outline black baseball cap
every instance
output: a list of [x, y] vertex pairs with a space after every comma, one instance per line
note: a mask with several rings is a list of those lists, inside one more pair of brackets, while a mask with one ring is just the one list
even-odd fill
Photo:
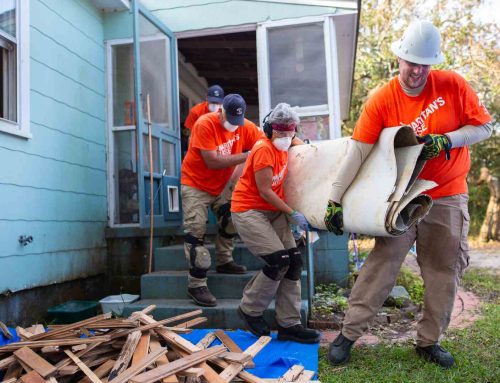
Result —
[[221, 104], [223, 102], [224, 96], [224, 90], [218, 85], [213, 85], [208, 88], [207, 95], [207, 101], [213, 103]]
[[233, 125], [242, 126], [244, 125], [244, 116], [246, 109], [246, 103], [242, 96], [238, 94], [228, 94], [224, 99], [222, 104], [226, 115], [228, 122]]

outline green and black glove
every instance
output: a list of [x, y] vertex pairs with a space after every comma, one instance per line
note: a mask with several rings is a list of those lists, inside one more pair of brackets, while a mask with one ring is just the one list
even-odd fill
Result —
[[420, 143], [425, 144], [420, 155], [420, 159], [428, 160], [437, 157], [442, 150], [445, 150], [446, 154], [446, 159], [449, 160], [450, 158], [451, 143], [447, 136], [443, 135], [435, 134], [428, 134], [421, 137], [417, 137]]
[[341, 204], [337, 203], [333, 201], [329, 200], [327, 207], [326, 212], [324, 219], [325, 224], [328, 231], [332, 232], [336, 235], [343, 235], [343, 210]]

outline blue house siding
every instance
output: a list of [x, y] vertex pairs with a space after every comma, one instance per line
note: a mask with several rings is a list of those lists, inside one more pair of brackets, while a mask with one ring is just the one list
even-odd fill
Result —
[[[0, 175], [0, 269], [2, 273], [0, 280], [0, 292], [14, 291], [61, 282], [105, 272], [106, 262], [106, 244], [104, 234], [107, 221], [107, 199], [105, 71], [103, 16], [89, 1], [30, 0], [30, 62], [31, 78], [30, 89], [31, 107], [30, 114], [32, 139], [26, 140], [0, 133], [0, 161], [2, 168]], [[20, 235], [33, 235], [33, 242], [24, 247], [17, 242]]]

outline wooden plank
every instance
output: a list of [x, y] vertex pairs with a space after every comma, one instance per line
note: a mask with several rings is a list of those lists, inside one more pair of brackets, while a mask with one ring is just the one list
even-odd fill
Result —
[[[111, 359], [109, 360], [108, 360], [100, 366], [94, 371], [94, 374], [99, 378], [101, 378], [108, 374], [111, 370], [115, 362], [115, 360]], [[76, 383], [91, 383], [91, 380], [87, 377], [86, 376], [79, 381]]]
[[299, 376], [296, 380], [296, 382], [309, 382], [314, 376], [316, 371], [304, 370]]
[[[215, 336], [231, 351], [237, 353], [241, 353], [242, 351], [240, 347], [233, 341], [227, 333], [222, 330], [216, 330], [215, 332]], [[254, 362], [250, 360], [250, 361], [246, 363], [246, 368], [255, 368], [255, 364]]]
[[[87, 354], [90, 354], [91, 351], [95, 349], [102, 344], [100, 343], [95, 343], [91, 345], [86, 349], [76, 354], [79, 358]], [[72, 360], [68, 357], [68, 358], [63, 359], [56, 364], [55, 367], [59, 370], [64, 367], [71, 363]]]
[[[211, 332], [207, 334], [196, 344], [196, 348], [197, 347], [201, 349], [205, 349], [209, 347], [212, 342], [216, 339], [216, 336], [214, 332]], [[224, 342], [225, 346], [229, 348], [226, 344]], [[235, 350], [230, 350], [233, 351]]]
[[18, 379], [16, 378], [10, 378], [12, 379], [4, 380], [0, 383], [16, 383]]
[[[153, 352], [161, 348], [160, 342], [156, 336], [152, 336], [150, 342], [150, 346], [151, 352]], [[166, 354], [161, 356], [157, 359], [156, 363], [157, 367], [168, 364], [169, 360]], [[179, 382], [176, 376], [175, 375], [171, 375], [171, 376], [163, 378], [162, 381], [164, 383], [177, 383]]]
[[[222, 371], [219, 376], [227, 382], [230, 382], [243, 370], [244, 366], [238, 363], [232, 363]], [[262, 336], [253, 344], [244, 351], [244, 353], [249, 355], [253, 358], [257, 353], [271, 341], [271, 338], [268, 336]]]
[[207, 318], [205, 317], [199, 317], [201, 318], [197, 318], [181, 323], [176, 325], [175, 328], [188, 328], [193, 327], [199, 324], [203, 323], [207, 321]]
[[132, 366], [136, 365], [148, 354], [150, 346], [150, 334], [149, 332], [147, 333], [142, 335], [137, 346], [132, 358]]
[[134, 365], [134, 364], [129, 368], [112, 380], [109, 380], [114, 383], [126, 383], [132, 378], [137, 375], [144, 370], [153, 363], [159, 358], [167, 353], [167, 348], [160, 348], [149, 354], [148, 354]]
[[12, 355], [13, 356], [10, 356], [1, 360], [0, 361], [0, 370], [2, 370], [6, 369], [12, 364], [16, 362], [16, 358]]
[[176, 374], [187, 378], [198, 378], [204, 375], [204, 369], [199, 367], [192, 367], [190, 368], [185, 370], [178, 373]]
[[290, 381], [295, 381], [300, 375], [304, 370], [304, 366], [298, 365], [294, 365], [280, 378], [278, 380], [279, 383]]
[[220, 357], [226, 360], [231, 363], [239, 363], [245, 365], [250, 359], [251, 361], [251, 356], [242, 352], [238, 353], [232, 352], [227, 352], [223, 354]]
[[129, 381], [132, 383], [151, 383], [191, 367], [220, 354], [226, 351], [225, 346], [218, 346], [197, 352], [178, 360], [172, 362], [167, 365], [161, 366], [136, 376]]
[[41, 324], [36, 324], [24, 329], [34, 335], [42, 334], [45, 333], [45, 329], [43, 325]]
[[102, 314], [97, 316], [74, 323], [52, 331], [46, 332], [42, 334], [35, 335], [29, 339], [34, 340], [40, 340], [50, 338], [57, 338], [58, 335], [62, 334], [71, 330], [78, 329], [87, 325], [107, 319], [111, 318], [111, 313]]
[[4, 323], [0, 321], [0, 332], [8, 339], [13, 339], [14, 337], [13, 335], [8, 328]]
[[128, 335], [126, 342], [124, 346], [121, 351], [119, 356], [115, 363], [115, 364], [108, 377], [108, 380], [111, 381], [121, 373], [127, 369], [137, 346], [141, 337], [141, 331], [136, 331]]
[[69, 350], [65, 350], [66, 356], [67, 354], [69, 358], [73, 360], [73, 361], [91, 381], [93, 383], [102, 383], [100, 379], [95, 375], [93, 371], [89, 368], [74, 354], [70, 351]]
[[[167, 322], [167, 323], [171, 323], [185, 319], [202, 314], [202, 310], [198, 309], [193, 311], [182, 314], [167, 319], [171, 322]], [[158, 322], [151, 318], [144, 313], [139, 311], [140, 312], [134, 312], [129, 318], [129, 320], [141, 320], [143, 324], [144, 323], [151, 323]], [[144, 318], [148, 318], [151, 322], [143, 322]]]
[[73, 353], [75, 353], [79, 351], [85, 350], [87, 348], [87, 344], [80, 344], [78, 345], [72, 346], [71, 348]]
[[[153, 323], [127, 330], [111, 335], [111, 339], [115, 339], [126, 336], [136, 331], [142, 332], [145, 331], [159, 327], [160, 327], [167, 323], [171, 323], [172, 322], [171, 318], [169, 318]], [[182, 328], [172, 327], [167, 329], [180, 332], [184, 333], [189, 332], [186, 328]]]
[[25, 341], [33, 337], [35, 335], [30, 332], [19, 326], [17, 326], [15, 330], [16, 330], [17, 335], [24, 341]]
[[47, 378], [48, 376], [52, 374], [56, 371], [56, 367], [51, 364], [37, 354], [27, 347], [24, 347], [14, 352], [14, 356], [21, 362], [24, 363], [32, 369], [39, 373], [43, 378]]
[[14, 378], [17, 380], [21, 375], [23, 370], [21, 366], [16, 359], [16, 362], [10, 365], [7, 370], [4, 376], [4, 379], [7, 380]]
[[[213, 368], [209, 366], [207, 362], [204, 362], [197, 366], [198, 367], [203, 368], [204, 372], [203, 376], [207, 382], [214, 383], [226, 383]], [[171, 347], [182, 357], [185, 357], [189, 355], [191, 354], [187, 352], [177, 348], [174, 346]], [[221, 359], [222, 363], [228, 363], [226, 362]]]
[[110, 337], [106, 335], [101, 336], [97, 336], [89, 338], [63, 339], [57, 340], [24, 341], [13, 343], [8, 344], [0, 347], [0, 353], [7, 352], [12, 352], [23, 347], [34, 348], [42, 348], [48, 346], [70, 346], [85, 343], [100, 343], [109, 341]]
[[42, 378], [42, 376], [35, 371], [33, 370], [24, 375], [20, 377], [21, 382], [26, 383], [46, 383], [46, 380]]
[[132, 313], [131, 317], [138, 313], [145, 314], [145, 315], [149, 314], [156, 309], [157, 306], [155, 305], [150, 305], [140, 311], [134, 312]]
[[58, 381], [53, 377], [51, 377], [47, 379], [47, 382], [50, 383], [58, 383]]
[[40, 351], [44, 354], [55, 353], [61, 352], [61, 349], [57, 346], [45, 346], [47, 347], [42, 347]]

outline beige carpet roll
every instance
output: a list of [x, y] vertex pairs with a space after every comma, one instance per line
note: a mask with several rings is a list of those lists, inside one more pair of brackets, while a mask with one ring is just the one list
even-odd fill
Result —
[[[413, 225], [425, 217], [432, 205], [432, 199], [423, 192], [436, 186], [436, 182], [416, 179], [426, 162], [418, 159], [423, 145], [419, 144], [411, 128], [406, 126], [383, 129], [379, 139], [363, 164], [353, 182], [344, 195], [342, 202], [344, 214], [344, 231], [377, 236], [395, 236], [403, 234]], [[289, 168], [285, 186], [285, 196], [288, 204], [305, 215], [313, 227], [326, 230], [323, 219], [325, 214], [333, 180], [342, 160], [345, 156], [349, 137], [293, 147], [289, 150]]]

